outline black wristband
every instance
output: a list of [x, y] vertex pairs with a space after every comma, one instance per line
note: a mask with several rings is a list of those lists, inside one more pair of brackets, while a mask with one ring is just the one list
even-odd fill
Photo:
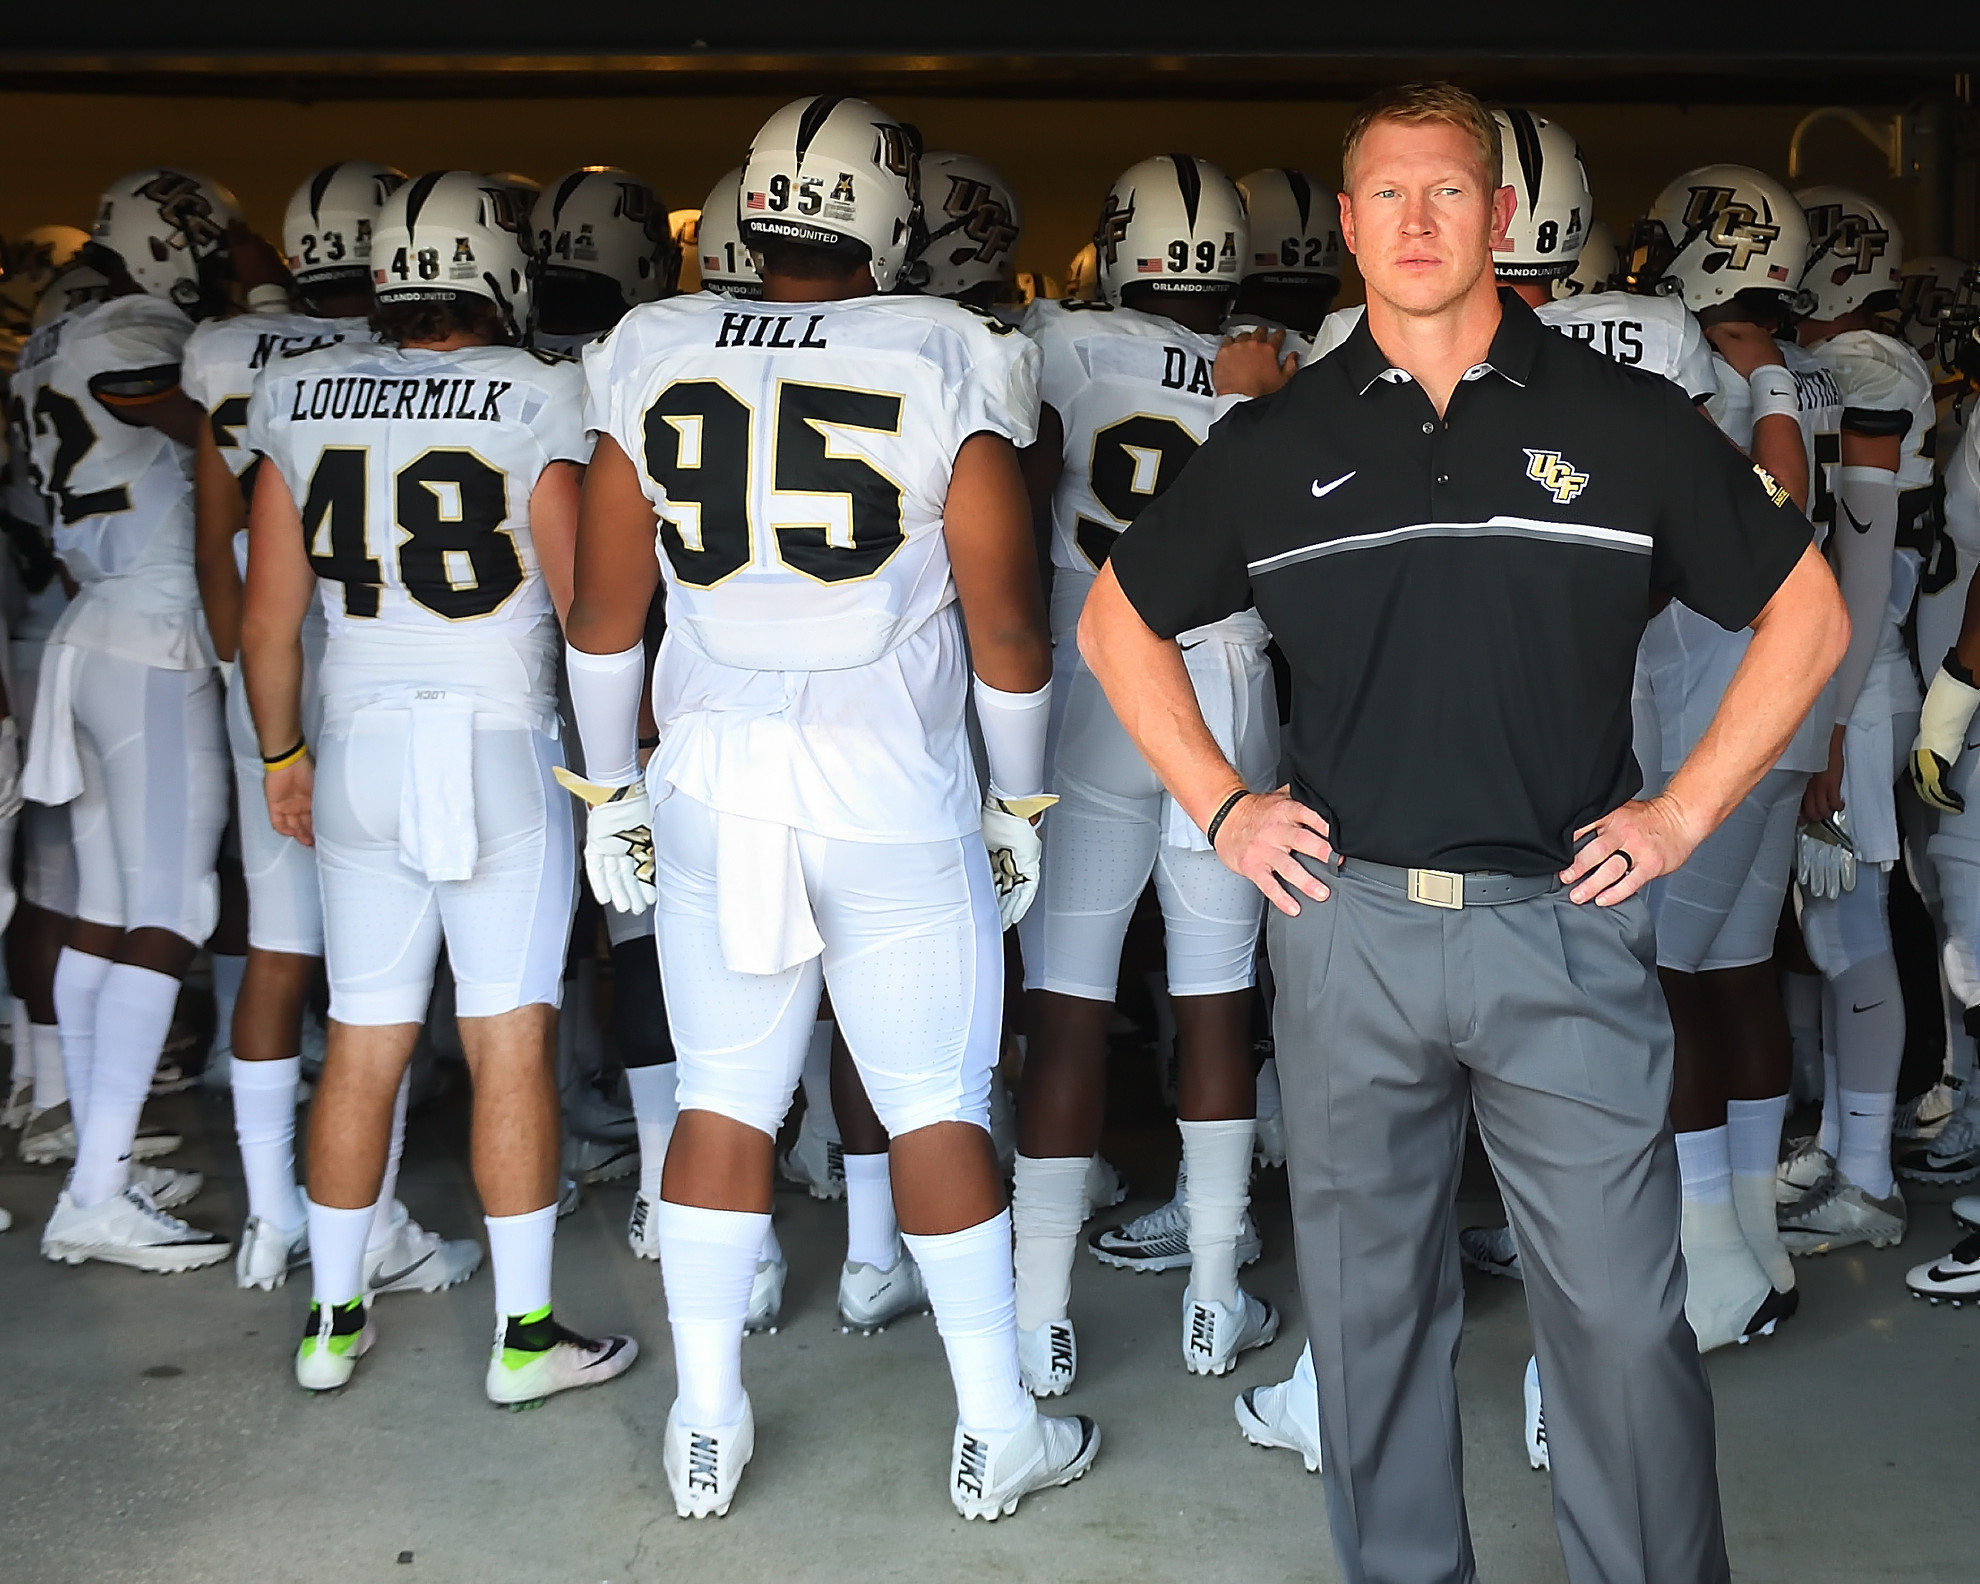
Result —
[[1214, 849], [1217, 836], [1223, 824], [1238, 802], [1250, 794], [1249, 790], [1241, 787], [1229, 795], [1209, 821], [1205, 829], [1206, 838]]
[[636, 742], [637, 750], [648, 750], [657, 749], [661, 740], [660, 736], [656, 735], [649, 737], [639, 737]]

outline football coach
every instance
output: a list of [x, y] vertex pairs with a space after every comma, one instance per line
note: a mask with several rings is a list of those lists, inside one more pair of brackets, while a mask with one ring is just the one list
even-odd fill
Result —
[[[1341, 224], [1368, 288], [1366, 319], [1336, 351], [1221, 421], [1169, 490], [1119, 539], [1083, 611], [1079, 645], [1137, 746], [1230, 868], [1254, 880], [1276, 908], [1268, 926], [1299, 1265], [1319, 1390], [1328, 1509], [1340, 1567], [1351, 1584], [1467, 1584], [1476, 1574], [1465, 1514], [1456, 1380], [1463, 1294], [1452, 1218], [1468, 1109], [1475, 1113], [1520, 1248], [1546, 1406], [1557, 1530], [1575, 1584], [1717, 1584], [1728, 1579], [1708, 1380], [1684, 1314], [1677, 1166], [1667, 1116], [1673, 1047], [1642, 887], [1677, 869], [1773, 763], [1844, 651], [1848, 622], [1832, 577], [1786, 493], [1741, 455], [1666, 381], [1621, 367], [1545, 327], [1492, 277], [1492, 249], [1513, 213], [1491, 115], [1468, 92], [1433, 84], [1387, 91], [1359, 110], [1344, 136]], [[1669, 598], [1753, 639], [1711, 727], [1660, 796], [1643, 800], [1630, 745], [1634, 651], [1650, 613]], [[1288, 787], [1252, 795], [1203, 724], [1174, 635], [1256, 604], [1293, 671]]]

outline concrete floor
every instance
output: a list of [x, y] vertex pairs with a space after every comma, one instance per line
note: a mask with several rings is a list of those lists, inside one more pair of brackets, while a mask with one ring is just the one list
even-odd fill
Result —
[[[1176, 1356], [1182, 1274], [1142, 1277], [1079, 1260], [1074, 1294], [1083, 1370], [1067, 1407], [1096, 1416], [1107, 1437], [1095, 1470], [1077, 1486], [1035, 1497], [995, 1527], [956, 1520], [942, 1490], [953, 1408], [933, 1322], [919, 1317], [873, 1339], [839, 1334], [832, 1309], [843, 1212], [782, 1191], [777, 1220], [792, 1266], [782, 1331], [746, 1343], [745, 1370], [758, 1413], [759, 1449], [728, 1519], [689, 1524], [673, 1517], [659, 1452], [674, 1381], [657, 1267], [633, 1260], [623, 1240], [630, 1181], [595, 1189], [558, 1236], [558, 1313], [578, 1327], [631, 1329], [647, 1351], [622, 1382], [515, 1415], [492, 1410], [479, 1391], [493, 1294], [486, 1271], [451, 1293], [382, 1300], [379, 1345], [345, 1393], [313, 1400], [294, 1387], [288, 1362], [308, 1298], [307, 1277], [270, 1296], [236, 1291], [229, 1265], [174, 1278], [43, 1263], [34, 1242], [57, 1178], [20, 1165], [8, 1147], [0, 1191], [17, 1224], [0, 1242], [8, 1344], [0, 1380], [0, 1580], [8, 1584], [368, 1584], [620, 1584], [664, 1580], [924, 1580], [971, 1576], [1016, 1581], [1337, 1580], [1317, 1480], [1290, 1454], [1251, 1448], [1234, 1428], [1232, 1395], [1291, 1370], [1302, 1338], [1282, 1176], [1264, 1176], [1258, 1197], [1268, 1256], [1246, 1279], [1288, 1313], [1282, 1337], [1222, 1382], [1188, 1377]], [[1909, 1301], [1901, 1272], [1954, 1241], [1944, 1194], [1914, 1196], [1913, 1235], [1901, 1249], [1804, 1262], [1802, 1314], [1774, 1340], [1714, 1355], [1723, 1484], [1735, 1576], [1752, 1584], [1971, 1584], [1977, 1575], [1967, 1512], [1980, 1445], [1980, 1313]], [[1462, 1365], [1470, 1512], [1484, 1578], [1533, 1584], [1563, 1579], [1545, 1475], [1528, 1471], [1520, 1442], [1520, 1373], [1529, 1348], [1520, 1287], [1473, 1276]], [[461, 1155], [459, 1097], [416, 1114], [401, 1195], [425, 1224], [457, 1236], [480, 1230]], [[182, 1096], [152, 1109], [190, 1137], [180, 1162], [210, 1174], [193, 1219], [237, 1228], [245, 1203], [226, 1103]], [[1109, 1139], [1144, 1187], [1126, 1212], [1165, 1196], [1174, 1134]], [[1467, 1220], [1496, 1216], [1489, 1176], [1474, 1163], [1465, 1187]]]

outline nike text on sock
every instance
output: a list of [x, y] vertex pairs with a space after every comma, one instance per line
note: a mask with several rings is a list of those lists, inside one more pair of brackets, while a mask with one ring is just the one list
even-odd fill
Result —
[[1015, 1161], [1014, 1186], [1010, 1214], [1016, 1230], [1015, 1263], [1018, 1325], [1027, 1332], [1067, 1315], [1072, 1264], [1085, 1214], [1085, 1185], [1089, 1157], [1032, 1158], [1019, 1153]]

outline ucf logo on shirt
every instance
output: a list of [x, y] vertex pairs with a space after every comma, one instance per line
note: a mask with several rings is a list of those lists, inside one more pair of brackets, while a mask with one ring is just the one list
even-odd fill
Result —
[[1526, 476], [1538, 483], [1551, 495], [1556, 504], [1569, 504], [1589, 484], [1589, 475], [1576, 470], [1557, 450], [1525, 449], [1524, 453], [1528, 460]]

